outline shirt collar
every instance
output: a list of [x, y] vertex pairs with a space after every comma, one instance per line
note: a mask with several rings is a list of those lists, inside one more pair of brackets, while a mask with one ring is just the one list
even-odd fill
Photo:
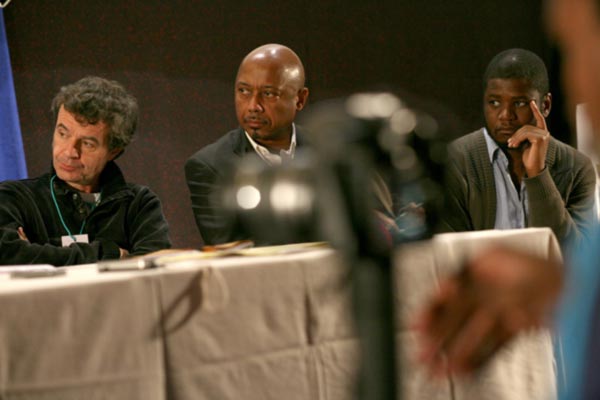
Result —
[[493, 139], [486, 128], [484, 127], [483, 129], [487, 147], [489, 158], [490, 158], [490, 162], [494, 163], [494, 158], [497, 152], [500, 151], [500, 147], [498, 145]]
[[290, 143], [290, 147], [286, 150], [280, 150], [278, 154], [270, 152], [266, 147], [261, 145], [252, 139], [252, 138], [245, 130], [244, 132], [247, 138], [258, 155], [266, 162], [270, 165], [278, 165], [282, 163], [282, 158], [289, 159], [293, 159], [295, 154], [295, 150], [297, 145], [296, 132], [296, 128], [294, 123], [292, 123], [292, 135]]

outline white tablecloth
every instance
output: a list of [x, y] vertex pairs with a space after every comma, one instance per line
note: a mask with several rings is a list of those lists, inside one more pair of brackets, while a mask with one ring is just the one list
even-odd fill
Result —
[[[0, 398], [23, 399], [353, 399], [355, 376], [360, 358], [351, 312], [350, 273], [337, 253], [329, 249], [314, 249], [298, 253], [266, 256], [220, 258], [171, 263], [160, 270], [98, 274], [92, 266], [70, 269], [67, 277], [0, 281]], [[561, 253], [549, 229], [530, 229], [517, 231], [441, 235], [432, 240], [403, 247], [395, 256], [396, 311], [398, 354], [403, 360], [399, 378], [405, 399], [547, 399], [555, 394], [550, 337], [546, 331], [520, 337], [479, 375], [468, 381], [451, 379], [433, 382], [414, 360], [416, 336], [407, 324], [435, 289], [440, 279], [454, 270], [469, 253], [490, 243], [514, 245], [544, 257], [556, 257]]]

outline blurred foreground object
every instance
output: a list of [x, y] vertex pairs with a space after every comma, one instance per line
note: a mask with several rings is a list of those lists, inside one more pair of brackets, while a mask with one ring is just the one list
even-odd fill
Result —
[[354, 297], [355, 315], [362, 348], [362, 374], [359, 387], [360, 399], [396, 399], [396, 368], [394, 356], [393, 285], [390, 251], [393, 245], [429, 237], [437, 223], [438, 208], [442, 202], [441, 178], [446, 155], [445, 137], [439, 133], [437, 121], [428, 114], [410, 108], [394, 94], [384, 93], [358, 93], [346, 99], [330, 101], [313, 107], [304, 124], [310, 134], [310, 150], [306, 149], [292, 161], [279, 167], [267, 167], [253, 159], [247, 159], [241, 164], [224, 193], [223, 202], [238, 224], [259, 242], [280, 243], [327, 241], [340, 250], [351, 269]]
[[543, 259], [525, 252], [505, 247], [495, 247], [481, 252], [468, 261], [459, 273], [442, 282], [437, 293], [421, 315], [417, 324], [424, 336], [421, 358], [435, 375], [471, 372], [488, 362], [497, 351], [511, 339], [524, 330], [545, 326], [560, 293], [562, 285], [562, 264], [556, 259]]
[[[391, 233], [396, 244], [430, 237], [436, 228], [443, 197], [441, 182], [446, 154], [447, 133], [441, 132], [437, 120], [426, 113], [411, 109], [392, 93], [360, 93], [345, 99], [323, 102], [312, 107], [302, 124], [310, 134], [310, 148], [303, 149], [294, 160], [277, 167], [266, 166], [251, 156], [243, 160], [224, 191], [223, 203], [240, 228], [249, 232], [260, 241], [275, 244], [321, 240], [329, 241], [336, 247], [350, 250], [361, 246], [354, 234], [380, 239], [388, 233], [381, 231], [380, 219], [373, 218], [374, 210], [393, 221], [395, 231]], [[377, 247], [389, 248], [385, 243], [368, 243]], [[360, 232], [351, 232], [354, 224], [360, 225]]]

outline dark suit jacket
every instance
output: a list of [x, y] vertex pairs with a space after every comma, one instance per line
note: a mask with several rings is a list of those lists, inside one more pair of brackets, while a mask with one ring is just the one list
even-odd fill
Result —
[[[231, 217], [227, 216], [221, 206], [222, 202], [220, 190], [224, 181], [230, 176], [239, 162], [248, 154], [254, 154], [259, 157], [246, 137], [242, 128], [238, 128], [229, 132], [215, 142], [203, 148], [190, 157], [185, 164], [186, 181], [190, 192], [193, 213], [199, 230], [205, 243], [210, 244], [226, 243], [231, 241], [249, 238], [247, 234], [238, 230]], [[296, 125], [296, 141], [297, 149], [305, 144], [305, 138], [302, 128]]]

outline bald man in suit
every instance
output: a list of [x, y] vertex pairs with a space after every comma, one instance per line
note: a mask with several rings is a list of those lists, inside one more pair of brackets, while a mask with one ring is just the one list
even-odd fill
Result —
[[294, 124], [297, 112], [303, 109], [307, 101], [309, 92], [305, 85], [305, 77], [304, 68], [300, 59], [290, 48], [277, 44], [267, 44], [254, 49], [244, 58], [239, 67], [235, 83], [235, 106], [239, 127], [229, 132], [215, 142], [201, 149], [188, 159], [185, 165], [186, 179], [190, 193], [195, 220], [205, 244], [218, 244], [248, 238], [246, 234], [238, 230], [222, 210], [222, 197], [221, 190], [224, 180], [230, 175], [242, 158], [249, 156], [258, 158], [268, 165], [277, 165], [288, 159], [293, 159], [297, 148], [305, 144], [304, 135], [301, 128]]

